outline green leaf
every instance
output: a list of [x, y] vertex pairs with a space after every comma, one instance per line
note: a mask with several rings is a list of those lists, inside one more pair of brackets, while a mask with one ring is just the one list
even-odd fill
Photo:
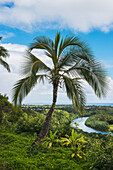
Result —
[[43, 80], [44, 76], [46, 79], [46, 75], [35, 75], [37, 76], [32, 75], [30, 76], [29, 76], [19, 80], [14, 86], [13, 91], [13, 95], [14, 93], [13, 97], [13, 101], [15, 105], [20, 104], [21, 104], [22, 101], [25, 96], [28, 95], [28, 94], [35, 85], [36, 84], [38, 79], [39, 79], [39, 81]]
[[32, 74], [37, 75], [35, 74], [41, 71], [47, 72], [51, 72], [51, 68], [50, 68], [43, 62], [38, 58], [30, 52], [28, 50], [27, 52], [27, 56], [25, 57], [25, 61], [22, 66], [21, 73], [22, 71], [22, 75], [27, 75], [28, 76]]
[[47, 148], [51, 148], [52, 144], [53, 143], [49, 143], [49, 147]]
[[5, 67], [8, 71], [9, 72], [10, 72], [10, 68], [7, 62], [6, 62], [0, 58], [0, 64]]

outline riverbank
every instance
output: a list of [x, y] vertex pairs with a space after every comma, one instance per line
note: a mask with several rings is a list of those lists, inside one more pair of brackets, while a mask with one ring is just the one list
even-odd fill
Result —
[[104, 113], [98, 113], [98, 114], [91, 116], [86, 120], [85, 125], [87, 125], [87, 126], [97, 130], [100, 131], [106, 132], [110, 132], [111, 131], [112, 133], [113, 119], [113, 113], [106, 113], [108, 114]]
[[99, 131], [95, 129], [89, 127], [85, 125], [86, 123], [85, 122], [90, 118], [88, 117], [81, 117], [83, 118], [78, 118], [73, 120], [71, 124], [72, 127], [80, 129], [84, 131], [84, 132], [93, 133], [98, 133], [105, 134], [109, 134], [113, 135], [113, 133]]

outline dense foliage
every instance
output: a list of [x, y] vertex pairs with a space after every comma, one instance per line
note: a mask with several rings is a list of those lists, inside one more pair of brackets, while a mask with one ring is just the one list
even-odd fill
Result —
[[99, 113], [95, 115], [91, 116], [87, 119], [85, 123], [86, 125], [98, 130], [103, 131], [107, 131], [111, 130], [112, 132], [113, 117], [113, 112], [111, 113], [112, 112], [108, 113], [110, 112], [106, 113], [102, 113], [104, 114], [100, 113]]
[[[0, 169], [3, 170], [31, 170], [29, 169], [38, 170], [36, 169], [43, 170], [52, 170], [50, 169], [59, 170], [91, 170], [89, 169], [96, 170], [108, 170], [106, 169], [113, 170], [113, 136], [109, 135], [105, 135], [92, 133], [90, 134], [83, 132], [80, 130], [75, 130], [70, 127], [70, 123], [72, 119], [73, 119], [79, 116], [75, 113], [70, 113], [65, 110], [69, 106], [57, 106], [54, 112], [52, 119], [50, 130], [48, 136], [42, 140], [42, 143], [36, 144], [32, 147], [31, 144], [35, 139], [40, 130], [45, 117], [48, 111], [42, 105], [38, 109], [41, 107], [44, 108], [39, 112], [32, 110], [31, 111], [32, 107], [30, 108], [24, 107], [23, 110], [15, 108], [13, 105], [8, 102], [8, 97], [0, 95], [0, 107], [1, 105], [0, 112], [1, 116], [2, 114], [1, 110], [5, 112], [6, 118], [2, 121], [0, 123]], [[94, 112], [94, 108], [93, 111], [91, 106], [88, 111], [86, 107], [83, 113], [92, 115]], [[95, 107], [96, 115], [99, 110], [98, 107]], [[112, 115], [112, 110], [109, 114]], [[8, 123], [10, 123], [10, 129], [8, 124]], [[3, 119], [3, 115], [2, 117], [1, 121]], [[34, 107], [38, 106], [33, 106]]]
[[5, 94], [4, 96], [0, 94], [0, 123], [6, 122], [10, 124], [11, 123], [13, 123], [17, 121], [18, 119], [22, 114], [22, 110], [13, 106], [9, 101], [8, 103], [8, 98]]
[[[14, 128], [13, 128], [16, 133], [20, 133], [25, 132], [31, 133], [33, 134], [35, 132], [38, 134], [40, 131], [46, 116], [47, 112], [46, 109], [43, 113], [39, 113], [35, 111], [31, 110], [30, 110], [26, 113], [24, 112], [22, 115], [15, 124]], [[52, 117], [50, 128], [51, 131], [54, 132], [57, 130], [58, 131], [57, 135], [65, 135], [66, 131], [68, 133], [70, 133], [70, 129], [71, 129], [70, 125], [71, 121], [72, 120], [76, 118], [76, 115], [71, 113], [69, 114], [68, 112], [60, 110], [54, 110]], [[25, 111], [25, 109], [23, 110]]]

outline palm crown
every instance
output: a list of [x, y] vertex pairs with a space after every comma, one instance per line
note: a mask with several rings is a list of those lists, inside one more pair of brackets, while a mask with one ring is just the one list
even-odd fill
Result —
[[[10, 68], [7, 62], [2, 59], [5, 58], [9, 56], [8, 51], [2, 46], [0, 46], [0, 64], [3, 65], [10, 73]], [[0, 41], [2, 38], [3, 37], [0, 37]]]
[[[67, 36], [63, 39], [58, 32], [55, 38], [55, 42], [49, 38], [44, 36], [40, 36], [35, 38], [35, 42], [31, 44], [29, 51], [27, 51], [27, 55], [25, 63], [22, 72], [26, 77], [20, 80], [15, 84], [13, 100], [15, 101], [15, 104], [20, 103], [21, 103], [23, 99], [31, 90], [34, 87], [38, 80], [44, 82], [45, 79], [48, 79], [50, 83], [55, 83], [60, 86], [64, 85], [66, 89], [67, 95], [70, 99], [72, 99], [74, 107], [81, 111], [82, 107], [83, 106], [85, 102], [85, 98], [82, 87], [81, 82], [82, 79], [86, 80], [93, 89], [95, 93], [98, 97], [100, 97], [105, 94], [106, 83], [105, 72], [99, 62], [96, 61], [91, 51], [88, 47], [85, 42], [81, 41], [79, 37], [71, 36]], [[48, 67], [46, 64], [30, 52], [34, 49], [42, 49], [44, 50], [47, 57], [51, 58], [52, 61], [54, 66], [53, 68]], [[40, 74], [40, 71], [44, 72], [44, 74]]]
[[[85, 96], [83, 90], [82, 83], [81, 85], [82, 80], [87, 81], [94, 91], [97, 96], [100, 97], [105, 95], [107, 83], [106, 84], [105, 72], [102, 68], [101, 64], [95, 60], [93, 55], [91, 51], [88, 47], [85, 42], [81, 41], [79, 37], [71, 36], [66, 36], [63, 40], [58, 32], [55, 37], [55, 42], [49, 38], [44, 36], [40, 36], [36, 37], [34, 41], [31, 45], [27, 53], [23, 67], [22, 72], [25, 77], [16, 83], [13, 89], [14, 94], [13, 97], [13, 101], [17, 104], [21, 104], [24, 97], [28, 94], [38, 81], [44, 82], [46, 78], [53, 86], [53, 100], [51, 108], [48, 112], [43, 126], [38, 137], [35, 142], [39, 141], [47, 135], [50, 125], [51, 118], [57, 99], [58, 86], [65, 87], [68, 97], [73, 101], [74, 108], [78, 110], [80, 115], [82, 113], [82, 109], [85, 103]], [[53, 63], [53, 68], [48, 67], [45, 63], [38, 58], [31, 52], [34, 49], [40, 49], [44, 50], [46, 57], [49, 57]]]

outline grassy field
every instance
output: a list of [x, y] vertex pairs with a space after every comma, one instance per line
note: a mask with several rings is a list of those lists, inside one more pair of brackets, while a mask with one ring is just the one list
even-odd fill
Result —
[[[33, 108], [25, 107], [23, 109], [19, 108], [15, 108], [12, 104], [9, 103], [7, 97], [0, 96], [0, 158], [0, 170], [52, 170], [50, 169], [59, 170], [95, 170], [107, 170], [105, 169], [113, 170], [113, 136], [109, 135], [94, 134], [90, 134], [80, 131], [82, 130], [75, 130], [70, 126], [70, 122], [74, 119], [78, 117], [77, 113], [71, 111], [73, 110], [72, 106], [58, 106], [54, 111], [51, 122], [50, 130], [46, 138], [42, 141], [41, 145], [36, 143], [34, 146], [31, 146], [32, 143], [36, 138], [41, 128], [49, 108], [47, 109], [48, 106], [42, 106], [41, 105], [42, 109], [35, 106], [38, 110], [33, 110]], [[103, 115], [106, 110], [95, 107], [89, 107], [84, 110], [84, 115], [93, 115], [103, 111]], [[112, 114], [111, 107], [110, 109], [110, 114]], [[69, 112], [69, 108], [72, 110]], [[112, 126], [110, 124], [110, 129]], [[108, 117], [105, 118], [108, 119]]]
[[[45, 147], [41, 144], [40, 146], [36, 145], [33, 147], [31, 147], [31, 144], [34, 140], [36, 136], [32, 136], [32, 135], [26, 133], [16, 134], [9, 132], [8, 133], [6, 129], [5, 130], [1, 130], [0, 137], [0, 169], [3, 170], [16, 170], [14, 169], [21, 170], [36, 170], [41, 169], [48, 170], [52, 170], [50, 169], [59, 170], [57, 169], [62, 170], [62, 169], [67, 170], [84, 170], [93, 169], [98, 167], [109, 168], [109, 170], [112, 170], [113, 166], [112, 161], [113, 157], [113, 153], [111, 149], [113, 145], [112, 144], [112, 140], [113, 140], [110, 136], [105, 138], [106, 139], [100, 139], [95, 136], [95, 138], [86, 138], [85, 136], [85, 141], [87, 141], [85, 148], [81, 148], [81, 150], [74, 149], [70, 146], [72, 145], [66, 146], [61, 146], [61, 144], [57, 144], [53, 141], [53, 145], [51, 148]], [[73, 152], [76, 154], [73, 158], [72, 156]], [[107, 139], [107, 145], [105, 142]], [[98, 161], [97, 159], [98, 156]]]
[[52, 147], [51, 149], [45, 148], [40, 146], [39, 149], [36, 145], [33, 149], [33, 147], [31, 147], [31, 144], [35, 138], [33, 136], [27, 135], [24, 133], [20, 135], [10, 133], [2, 132], [0, 135], [0, 160], [0, 169], [8, 169], [6, 170], [14, 169], [23, 170], [32, 169], [36, 170], [39, 169], [43, 170], [42, 169], [48, 170], [46, 169], [73, 169], [82, 170], [84, 165], [84, 169], [85, 168], [85, 164], [81, 164], [82, 161], [78, 158], [76, 157], [72, 158], [71, 155], [72, 151], [68, 148], [58, 146], [56, 147]]

